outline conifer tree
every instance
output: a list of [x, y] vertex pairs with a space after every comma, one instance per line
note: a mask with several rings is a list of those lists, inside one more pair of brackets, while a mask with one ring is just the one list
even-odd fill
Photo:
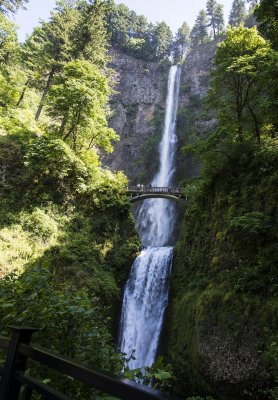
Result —
[[16, 29], [16, 25], [8, 20], [4, 14], [0, 14], [0, 66], [10, 64], [18, 57], [19, 53], [19, 44], [17, 38]]
[[223, 11], [224, 6], [221, 4], [217, 3], [215, 13], [215, 20], [217, 35], [219, 35], [223, 32], [224, 28], [224, 9]]
[[177, 32], [173, 46], [174, 50], [174, 59], [176, 63], [182, 62], [183, 61], [188, 47], [190, 42], [190, 28], [186, 21], [184, 22]]
[[105, 19], [109, 8], [107, 3], [101, 0], [96, 0], [90, 4], [84, 4], [80, 9], [80, 19], [79, 23], [75, 25], [73, 36], [74, 54], [74, 59], [80, 58], [80, 57], [90, 61], [99, 67], [104, 68], [108, 61], [108, 39], [107, 24]]
[[29, 1], [30, 0], [0, 0], [0, 12], [7, 14], [8, 13], [15, 13], [20, 7], [25, 6], [23, 5]]
[[27, 40], [23, 50], [23, 56], [24, 64], [28, 66], [29, 80], [34, 79], [35, 86], [42, 91], [41, 100], [36, 113], [36, 120], [39, 119], [44, 103], [46, 97], [52, 85], [54, 78], [63, 68], [65, 64], [73, 58], [73, 40], [74, 28], [79, 22], [79, 13], [75, 5], [76, 2], [69, 0], [57, 1], [56, 9], [51, 14], [50, 21], [42, 23], [40, 27], [36, 28]]
[[245, 0], [234, 0], [232, 4], [232, 6], [229, 18], [229, 24], [233, 27], [241, 25], [244, 21], [246, 17]]
[[258, 22], [258, 26], [259, 30], [263, 36], [271, 41], [274, 48], [278, 51], [278, 34], [277, 36], [278, 28], [278, 5], [277, 1], [269, 0], [261, 0], [260, 4], [255, 10], [255, 16]]
[[209, 26], [212, 28], [214, 40], [216, 37], [216, 23], [215, 19], [216, 9], [217, 4], [216, 0], [208, 0], [206, 4], [207, 15], [208, 17], [209, 22]]
[[158, 59], [162, 59], [166, 56], [170, 54], [170, 50], [172, 41], [172, 33], [170, 27], [163, 21], [162, 23], [158, 23], [154, 26], [153, 33], [153, 45], [155, 53], [155, 58]]
[[192, 29], [190, 36], [191, 39], [194, 44], [203, 43], [207, 40], [208, 36], [208, 34], [207, 30], [208, 22], [207, 16], [205, 10], [201, 10], [198, 15], [196, 19], [195, 23]]
[[223, 5], [220, 5], [222, 4], [216, 2], [216, 0], [208, 0], [206, 6], [208, 19], [209, 21], [209, 25], [212, 29], [214, 39], [216, 39], [216, 36], [220, 34], [223, 30], [224, 26], [224, 18]]

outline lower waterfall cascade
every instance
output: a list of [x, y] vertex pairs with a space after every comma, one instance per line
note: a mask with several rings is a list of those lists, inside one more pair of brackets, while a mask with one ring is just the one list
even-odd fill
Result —
[[[119, 343], [121, 352], [127, 355], [129, 369], [134, 369], [146, 366], [150, 367], [155, 361], [165, 312], [168, 302], [168, 295], [173, 252], [173, 247], [169, 246], [175, 223], [175, 207], [171, 201], [163, 199], [153, 199], [144, 201], [138, 213], [136, 225], [144, 248], [133, 264], [130, 275], [125, 287], [122, 308]], [[157, 173], [151, 182], [152, 186], [170, 186], [175, 172], [175, 154], [177, 145], [176, 122], [180, 81], [180, 67], [175, 65], [171, 67], [169, 74], [164, 127], [159, 149], [160, 157], [160, 165]]]

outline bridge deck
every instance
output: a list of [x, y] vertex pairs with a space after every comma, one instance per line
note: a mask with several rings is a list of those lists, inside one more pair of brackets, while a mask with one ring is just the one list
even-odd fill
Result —
[[170, 187], [153, 187], [149, 185], [147, 186], [139, 185], [137, 186], [131, 186], [127, 187], [127, 193], [131, 198], [134, 202], [135, 200], [136, 199], [141, 200], [139, 199], [155, 198], [182, 199], [183, 201], [187, 201], [187, 197], [182, 193], [180, 188], [176, 187], [168, 186]]

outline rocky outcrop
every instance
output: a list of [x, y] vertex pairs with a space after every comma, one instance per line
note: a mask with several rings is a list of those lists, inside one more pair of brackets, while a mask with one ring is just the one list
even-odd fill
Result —
[[110, 120], [110, 124], [120, 136], [120, 141], [115, 143], [115, 149], [112, 154], [103, 158], [103, 163], [108, 166], [113, 170], [123, 170], [129, 178], [131, 183], [138, 183], [138, 181], [148, 182], [156, 168], [158, 155], [157, 146], [160, 138], [164, 112], [168, 69], [168, 65], [164, 66], [155, 62], [147, 62], [143, 60], [136, 59], [118, 50], [112, 49], [111, 54], [113, 59], [110, 66], [115, 70], [115, 92], [111, 98], [110, 102], [112, 111], [112, 116]]
[[187, 178], [198, 176], [200, 172], [200, 166], [190, 154], [185, 154], [183, 150], [184, 146], [192, 143], [201, 137], [207, 137], [212, 131], [215, 126], [216, 120], [213, 114], [205, 109], [204, 103], [204, 99], [208, 92], [210, 74], [217, 43], [212, 42], [197, 46], [189, 52], [182, 67], [179, 105], [177, 121], [177, 132], [179, 140], [179, 146], [177, 156], [177, 181], [181, 181]]

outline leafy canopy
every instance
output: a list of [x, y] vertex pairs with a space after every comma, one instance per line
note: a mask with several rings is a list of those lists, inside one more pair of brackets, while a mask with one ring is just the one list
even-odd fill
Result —
[[105, 109], [110, 92], [107, 80], [90, 62], [83, 60], [71, 61], [65, 66], [63, 75], [56, 79], [55, 83], [51, 89], [48, 98], [48, 109], [50, 115], [60, 122], [58, 128], [54, 128], [59, 136], [70, 144], [75, 151], [79, 151], [85, 148], [90, 149], [96, 146], [102, 147], [105, 151], [112, 151], [111, 140], [116, 140], [117, 136], [113, 129], [107, 127], [107, 121], [105, 115]]

